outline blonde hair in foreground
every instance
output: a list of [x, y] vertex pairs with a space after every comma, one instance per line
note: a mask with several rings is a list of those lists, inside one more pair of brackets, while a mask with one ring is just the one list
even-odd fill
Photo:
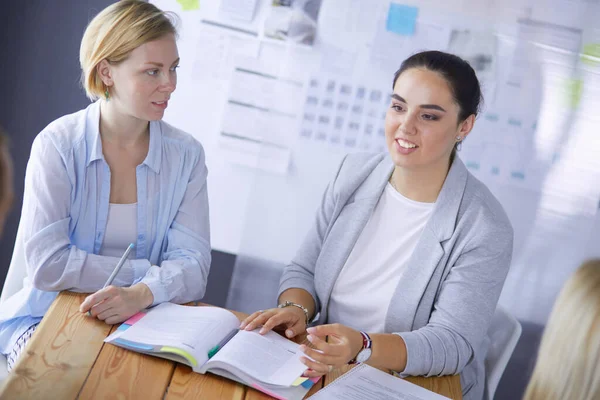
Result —
[[127, 58], [131, 51], [143, 44], [160, 38], [167, 34], [176, 34], [175, 21], [176, 15], [162, 11], [155, 6], [144, 1], [132, 0], [123, 0], [115, 3], [101, 11], [88, 25], [82, 39], [80, 50], [80, 63], [82, 71], [81, 81], [88, 97], [93, 100], [103, 97], [106, 89], [97, 72], [97, 67], [100, 62], [105, 59], [112, 64], [117, 64]]
[[534, 372], [523, 400], [591, 400], [600, 399], [600, 259], [585, 262], [568, 280], [557, 298], [542, 339]]

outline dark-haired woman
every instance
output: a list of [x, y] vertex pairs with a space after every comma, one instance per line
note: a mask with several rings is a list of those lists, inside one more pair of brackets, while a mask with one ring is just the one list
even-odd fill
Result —
[[[346, 157], [326, 190], [313, 227], [293, 260], [283, 273], [279, 291], [279, 307], [254, 313], [241, 323], [244, 329], [253, 329], [262, 325], [261, 333], [278, 327], [291, 339], [307, 330], [309, 339], [319, 351], [304, 348], [309, 376], [322, 375], [347, 363], [362, 362], [397, 372], [400, 376], [417, 375], [427, 376], [460, 374], [464, 399], [483, 399], [485, 382], [484, 359], [488, 344], [486, 334], [511, 262], [513, 235], [512, 227], [502, 207], [486, 187], [469, 173], [456, 154], [456, 147], [472, 130], [481, 100], [481, 93], [477, 77], [467, 62], [451, 54], [429, 50], [406, 59], [394, 77], [393, 92], [385, 123], [387, 154], [354, 154]], [[309, 322], [314, 320], [316, 326], [307, 329]]]

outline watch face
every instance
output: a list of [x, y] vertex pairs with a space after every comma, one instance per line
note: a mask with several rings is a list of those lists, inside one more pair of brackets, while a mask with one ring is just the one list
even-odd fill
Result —
[[370, 348], [366, 348], [366, 349], [361, 350], [357, 356], [356, 361], [359, 363], [363, 363], [365, 362], [370, 358], [372, 351]]

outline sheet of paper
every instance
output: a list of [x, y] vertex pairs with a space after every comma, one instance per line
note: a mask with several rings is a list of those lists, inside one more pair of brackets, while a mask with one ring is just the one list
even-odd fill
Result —
[[512, 60], [508, 84], [519, 87], [525, 84], [527, 79], [533, 74], [539, 73], [540, 63], [551, 63], [574, 68], [577, 61], [581, 42], [581, 30], [527, 19], [519, 20], [517, 43]]
[[237, 57], [248, 57], [257, 58], [260, 46], [257, 32], [248, 31], [214, 21], [206, 20], [201, 20], [200, 25], [197, 42], [195, 58], [192, 70], [193, 80], [226, 80], [230, 78], [232, 73], [235, 61]]
[[307, 368], [299, 359], [304, 355], [299, 349], [299, 345], [271, 331], [264, 335], [260, 335], [255, 331], [250, 332], [240, 331], [227, 345], [212, 358], [206, 366], [210, 367], [211, 362], [223, 362], [231, 365], [239, 369], [246, 374], [252, 376], [259, 381], [273, 385], [291, 386]]
[[359, 82], [341, 80], [334, 76], [313, 76], [309, 81], [305, 101], [304, 111], [299, 130], [299, 137], [303, 140], [313, 141], [323, 145], [341, 149], [345, 152], [366, 151], [385, 151], [385, 140], [384, 121], [390, 93], [386, 89], [368, 86]]
[[171, 303], [163, 303], [150, 310], [145, 316], [119, 335], [119, 339], [155, 346], [169, 346], [183, 349], [194, 355], [200, 365], [207, 357], [208, 351], [230, 332], [239, 326], [239, 319], [229, 311], [214, 307], [191, 307], [178, 305]]
[[303, 89], [303, 83], [294, 77], [289, 78], [278, 76], [279, 65], [267, 65], [255, 59], [240, 60], [235, 68], [232, 77], [227, 102], [225, 106], [220, 134], [221, 149], [225, 150], [230, 160], [237, 163], [278, 173], [286, 173], [293, 143], [295, 139], [292, 128], [297, 125]]
[[[486, 184], [504, 184], [536, 192], [561, 189], [565, 190], [566, 181], [549, 179], [562, 157], [561, 153], [574, 147], [567, 142], [572, 132], [584, 132], [585, 128], [573, 129], [574, 122], [579, 120], [572, 113], [581, 103], [585, 92], [584, 83], [575, 79], [582, 33], [576, 29], [528, 19], [519, 20], [516, 40], [500, 35], [498, 41], [495, 96], [485, 98], [485, 112], [480, 116], [473, 130], [463, 145], [463, 151], [460, 155], [469, 169]], [[467, 51], [470, 38], [456, 39], [451, 47], [466, 49], [465, 53], [485, 54], [484, 45], [477, 45], [482, 51]]]
[[[589, 14], [593, 14], [598, 5], [597, 0], [552, 0], [551, 5], [545, 0], [531, 0], [532, 6], [532, 18], [553, 24], [579, 28], [585, 25]], [[597, 19], [594, 20], [597, 24]]]
[[318, 28], [318, 36], [321, 42], [333, 45], [348, 51], [354, 51], [362, 49], [366, 44], [372, 40], [379, 14], [381, 11], [381, 2], [376, 2], [360, 0], [328, 0], [323, 2], [319, 15]]
[[317, 35], [317, 22], [321, 4], [321, 0], [302, 0], [298, 1], [280, 0], [272, 0], [265, 18], [263, 31], [265, 36], [272, 39], [308, 45], [312, 45]]
[[343, 375], [314, 395], [309, 398], [312, 400], [358, 400], [362, 399], [379, 400], [448, 400], [448, 398], [435, 393], [428, 390], [364, 364], [361, 364], [347, 373]]
[[225, 14], [229, 17], [233, 19], [237, 19], [249, 22], [254, 18], [256, 7], [258, 0], [221, 0], [220, 7], [220, 12]]
[[467, 60], [476, 72], [479, 80], [487, 83], [496, 81], [497, 36], [491, 31], [484, 31], [462, 30], [456, 29], [452, 31], [449, 46], [449, 51]]

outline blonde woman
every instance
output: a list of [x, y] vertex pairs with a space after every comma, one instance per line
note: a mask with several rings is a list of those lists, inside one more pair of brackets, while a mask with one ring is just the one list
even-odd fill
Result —
[[556, 301], [542, 339], [534, 372], [525, 395], [525, 400], [593, 400], [600, 399], [600, 259], [585, 262], [565, 284]]
[[[95, 292], [81, 304], [80, 310], [111, 325], [123, 321], [146, 307], [167, 301], [183, 303], [202, 298], [204, 294], [210, 263], [209, 225], [205, 158], [202, 146], [189, 135], [161, 121], [169, 100], [176, 87], [179, 58], [176, 42], [176, 30], [170, 16], [148, 3], [141, 1], [120, 1], [103, 10], [90, 22], [83, 36], [80, 52], [83, 85], [89, 98], [96, 101], [85, 109], [52, 122], [34, 140], [26, 174], [23, 210], [19, 230], [24, 244], [26, 264], [12, 267], [28, 269], [25, 287], [0, 306], [0, 351], [6, 355], [9, 371], [59, 291]], [[130, 242], [136, 247], [110, 287], [102, 288]]]

